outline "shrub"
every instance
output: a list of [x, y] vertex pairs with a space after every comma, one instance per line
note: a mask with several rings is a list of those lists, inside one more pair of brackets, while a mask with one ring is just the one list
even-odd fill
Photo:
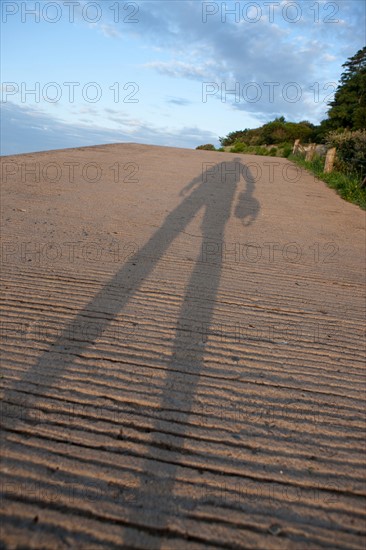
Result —
[[335, 131], [328, 133], [326, 141], [328, 147], [337, 147], [337, 165], [338, 169], [345, 173], [353, 172], [358, 174], [361, 179], [366, 175], [366, 130], [362, 130], [350, 131], [346, 130], [342, 132]]
[[196, 146], [196, 150], [207, 150], [214, 151], [216, 150], [214, 146], [215, 145], [209, 144], [204, 144], [206, 145], [201, 145], [197, 147]]
[[286, 122], [285, 117], [280, 117], [255, 129], [248, 129], [235, 131], [230, 133], [225, 137], [220, 137], [219, 139], [222, 146], [234, 146], [238, 142], [242, 142], [249, 146], [278, 145], [285, 142], [292, 142], [296, 139], [301, 139], [302, 143], [313, 141], [316, 127], [308, 121], [302, 121], [298, 123]]
[[230, 152], [235, 153], [243, 153], [246, 149], [247, 148], [245, 144], [241, 142], [237, 141], [234, 145], [230, 150]]
[[225, 137], [219, 137], [220, 144], [223, 146], [228, 146], [232, 145], [234, 146], [237, 141], [244, 141], [244, 139], [249, 131], [248, 129], [244, 129], [246, 130], [242, 130], [231, 132]]
[[268, 156], [269, 154], [269, 150], [265, 147], [257, 146], [256, 148], [255, 146], [255, 151], [254, 151], [256, 155]]
[[283, 148], [282, 155], [284, 158], [288, 158], [289, 156], [292, 152], [292, 147], [289, 145], [287, 145]]

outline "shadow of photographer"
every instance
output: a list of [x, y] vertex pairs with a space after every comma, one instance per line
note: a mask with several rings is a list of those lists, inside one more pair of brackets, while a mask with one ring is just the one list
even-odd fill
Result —
[[[14, 384], [3, 393], [5, 402], [17, 403], [20, 393], [24, 398], [23, 407], [29, 411], [37, 406], [40, 399], [37, 395], [46, 386], [48, 395], [54, 390], [57, 398], [57, 385], [65, 370], [90, 349], [97, 355], [97, 336], [70, 342], [68, 335], [78, 333], [78, 327], [89, 320], [98, 318], [99, 336], [126, 306], [164, 255], [171, 244], [203, 208], [202, 241], [223, 243], [226, 224], [230, 218], [234, 199], [240, 180], [244, 179], [246, 186], [233, 213], [242, 220], [245, 226], [252, 224], [258, 215], [260, 207], [253, 195], [256, 182], [240, 157], [229, 162], [204, 163], [202, 173], [185, 186], [181, 193], [183, 200], [166, 218], [161, 226], [138, 252], [132, 256], [110, 280], [78, 313], [41, 356], [34, 367], [28, 368]], [[170, 359], [166, 369], [164, 388], [160, 400], [161, 419], [155, 421], [151, 430], [146, 454], [136, 458], [141, 474], [136, 483], [136, 506], [131, 504], [127, 520], [123, 517], [123, 524], [153, 525], [157, 529], [156, 548], [160, 547], [160, 534], [168, 529], [173, 507], [175, 481], [178, 467], [184, 463], [183, 449], [190, 430], [189, 420], [197, 389], [205, 364], [205, 339], [193, 342], [190, 336], [194, 334], [197, 326], [211, 327], [219, 287], [222, 268], [221, 262], [211, 263], [203, 261], [202, 256], [198, 254], [181, 302]], [[15, 417], [4, 418], [3, 440], [6, 440], [7, 429], [14, 430], [19, 419]], [[129, 528], [125, 533], [123, 544], [127, 546], [136, 544], [138, 533]], [[165, 412], [174, 410], [180, 422], [164, 420]], [[24, 395], [24, 386], [32, 388], [39, 387], [34, 394], [29, 389]], [[187, 348], [187, 333], [181, 327], [185, 324], [189, 333]], [[21, 420], [27, 422], [27, 413]], [[152, 482], [146, 485], [146, 478]], [[167, 421], [171, 425], [167, 431]]]

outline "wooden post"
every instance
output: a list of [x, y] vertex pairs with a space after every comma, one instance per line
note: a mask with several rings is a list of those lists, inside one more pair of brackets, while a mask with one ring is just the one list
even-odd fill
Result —
[[324, 171], [326, 173], [331, 173], [333, 169], [333, 166], [336, 154], [336, 148], [332, 148], [328, 150], [326, 155]]
[[298, 150], [300, 143], [300, 139], [296, 139], [294, 143], [293, 149], [292, 153], [295, 154]]
[[311, 161], [312, 161], [315, 154], [316, 144], [314, 143], [312, 144], [311, 144], [306, 154], [306, 156], [305, 160], [310, 162]]

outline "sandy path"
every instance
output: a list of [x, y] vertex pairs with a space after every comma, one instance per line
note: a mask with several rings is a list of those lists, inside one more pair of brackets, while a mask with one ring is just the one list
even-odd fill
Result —
[[2, 392], [2, 540], [5, 547], [56, 548], [249, 548], [268, 549], [365, 548], [364, 422], [364, 278], [365, 216], [359, 208], [341, 200], [334, 192], [282, 159], [125, 144], [59, 151], [2, 158]]

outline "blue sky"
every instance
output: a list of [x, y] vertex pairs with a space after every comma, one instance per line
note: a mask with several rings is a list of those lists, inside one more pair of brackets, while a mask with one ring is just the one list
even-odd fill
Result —
[[342, 63], [365, 45], [365, 3], [361, 0], [299, 0], [221, 2], [192, 0], [89, 1], [85, 0], [27, 1], [9, 1], [1, 0], [1, 99], [2, 103], [1, 154], [10, 154], [103, 143], [134, 142], [192, 148], [204, 143], [218, 144], [218, 138], [234, 130], [256, 127], [282, 114], [289, 120], [298, 121], [306, 119], [316, 123], [325, 117], [329, 100], [342, 72]]

